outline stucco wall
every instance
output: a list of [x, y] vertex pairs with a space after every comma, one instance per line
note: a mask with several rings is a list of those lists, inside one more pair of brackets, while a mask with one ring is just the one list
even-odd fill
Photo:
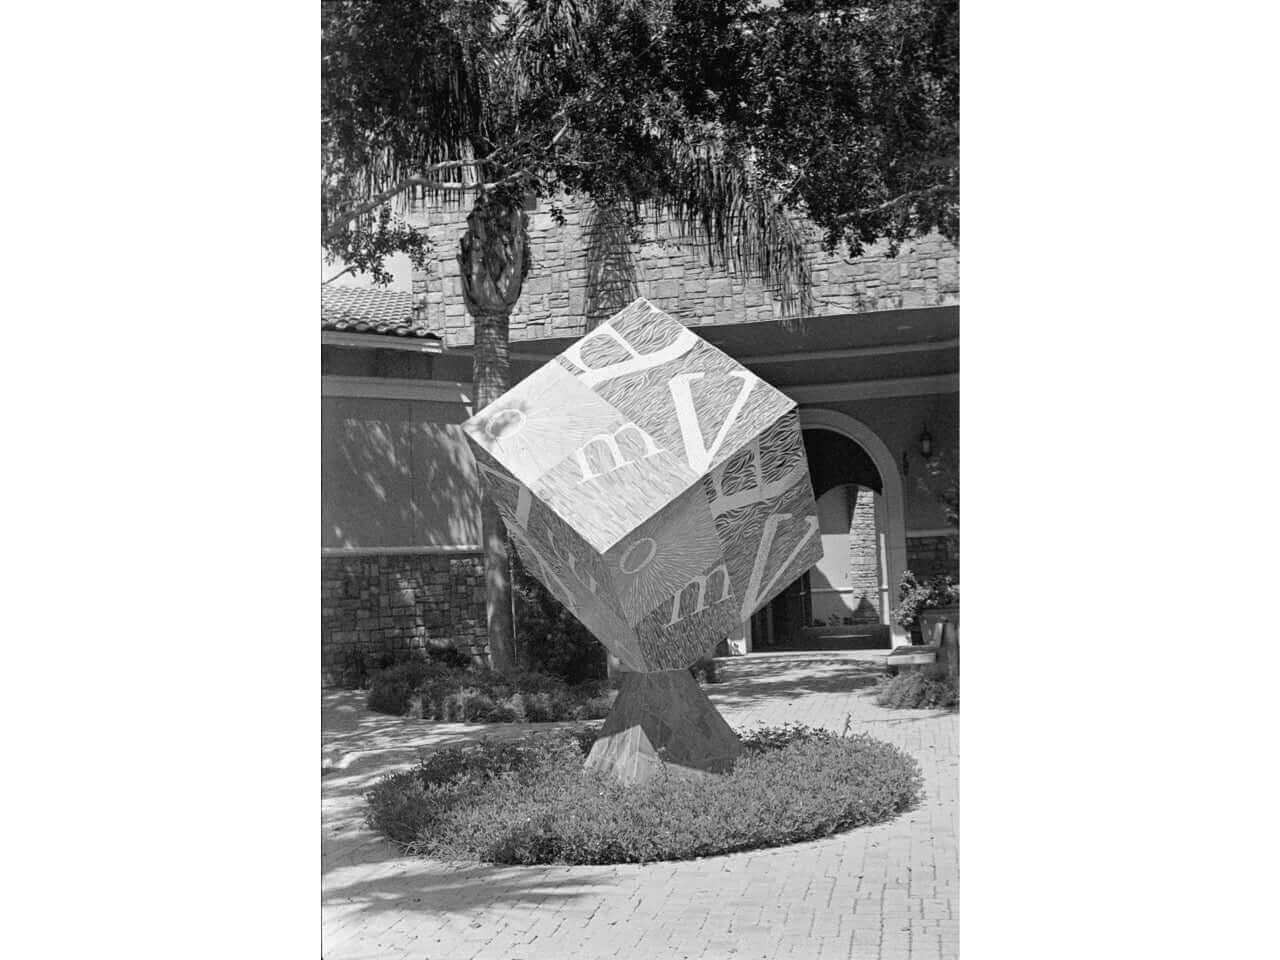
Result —
[[847, 595], [837, 591], [849, 587], [850, 565], [850, 521], [852, 513], [850, 493], [856, 493], [856, 486], [843, 485], [824, 492], [817, 500], [817, 511], [823, 555], [809, 571], [812, 615], [815, 620], [826, 622], [834, 616], [839, 623], [845, 616], [852, 616], [853, 610]]
[[828, 409], [846, 414], [863, 423], [883, 441], [893, 455], [898, 469], [901, 474], [903, 452], [907, 453], [907, 473], [903, 478], [905, 523], [908, 530], [937, 529], [947, 526], [942, 507], [929, 487], [918, 439], [922, 430], [927, 428], [932, 438], [935, 455], [940, 456], [946, 451], [959, 451], [959, 398], [957, 393], [894, 398], [804, 403], [805, 408]]
[[817, 507], [824, 556], [809, 570], [812, 614], [814, 622], [836, 620], [832, 625], [843, 623], [847, 617], [854, 622], [880, 623], [880, 564], [875, 492], [852, 483], [831, 489], [818, 498]]
[[[934, 234], [905, 244], [897, 258], [886, 258], [883, 245], [856, 259], [821, 251], [816, 230], [809, 229], [817, 315], [955, 304], [959, 302], [958, 248]], [[607, 295], [594, 296], [588, 288], [582, 212], [568, 206], [564, 226], [558, 225], [543, 208], [530, 214], [533, 265], [511, 321], [510, 340], [580, 335], [586, 331], [586, 317], [591, 314], [607, 316], [626, 303], [609, 304]], [[761, 282], [728, 277], [724, 270], [712, 270], [698, 249], [669, 240], [634, 246], [637, 292], [688, 325], [771, 321], [781, 315], [781, 309]], [[424, 215], [436, 254], [427, 273], [414, 273], [413, 292], [424, 317], [450, 346], [473, 344], [473, 330], [462, 299], [456, 254], [468, 210], [463, 207], [436, 207]]]
[[474, 461], [458, 424], [467, 417], [461, 404], [373, 398], [329, 397], [322, 399], [322, 547], [394, 547], [463, 545], [479, 543], [477, 482]]

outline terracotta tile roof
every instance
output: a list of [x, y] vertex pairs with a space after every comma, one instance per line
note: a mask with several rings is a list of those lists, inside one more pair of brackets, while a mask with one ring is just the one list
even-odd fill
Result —
[[379, 334], [440, 340], [425, 324], [414, 318], [412, 293], [373, 288], [322, 286], [321, 330], [355, 333]]

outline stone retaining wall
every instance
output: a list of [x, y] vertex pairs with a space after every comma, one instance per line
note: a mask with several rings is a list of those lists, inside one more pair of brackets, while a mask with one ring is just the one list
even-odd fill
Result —
[[409, 555], [331, 556], [322, 557], [322, 663], [324, 683], [337, 683], [363, 659], [365, 663], [375, 662], [378, 656], [450, 646], [470, 656], [484, 656], [487, 651], [487, 639], [482, 559], [479, 554], [413, 554]]

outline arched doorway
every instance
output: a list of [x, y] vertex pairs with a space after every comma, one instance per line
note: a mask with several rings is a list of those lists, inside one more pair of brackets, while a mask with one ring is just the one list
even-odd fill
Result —
[[894, 457], [875, 433], [854, 418], [836, 411], [804, 408], [799, 413], [818, 511], [824, 558], [751, 619], [751, 647], [761, 650], [770, 646], [896, 646], [907, 641], [904, 633], [892, 624], [896, 586], [907, 563], [902, 480]]

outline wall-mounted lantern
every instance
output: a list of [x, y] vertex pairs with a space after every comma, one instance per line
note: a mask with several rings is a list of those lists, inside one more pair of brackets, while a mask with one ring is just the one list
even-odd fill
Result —
[[922, 429], [919, 439], [920, 450], [922, 457], [926, 459], [930, 458], [933, 452], [932, 438], [926, 427]]

